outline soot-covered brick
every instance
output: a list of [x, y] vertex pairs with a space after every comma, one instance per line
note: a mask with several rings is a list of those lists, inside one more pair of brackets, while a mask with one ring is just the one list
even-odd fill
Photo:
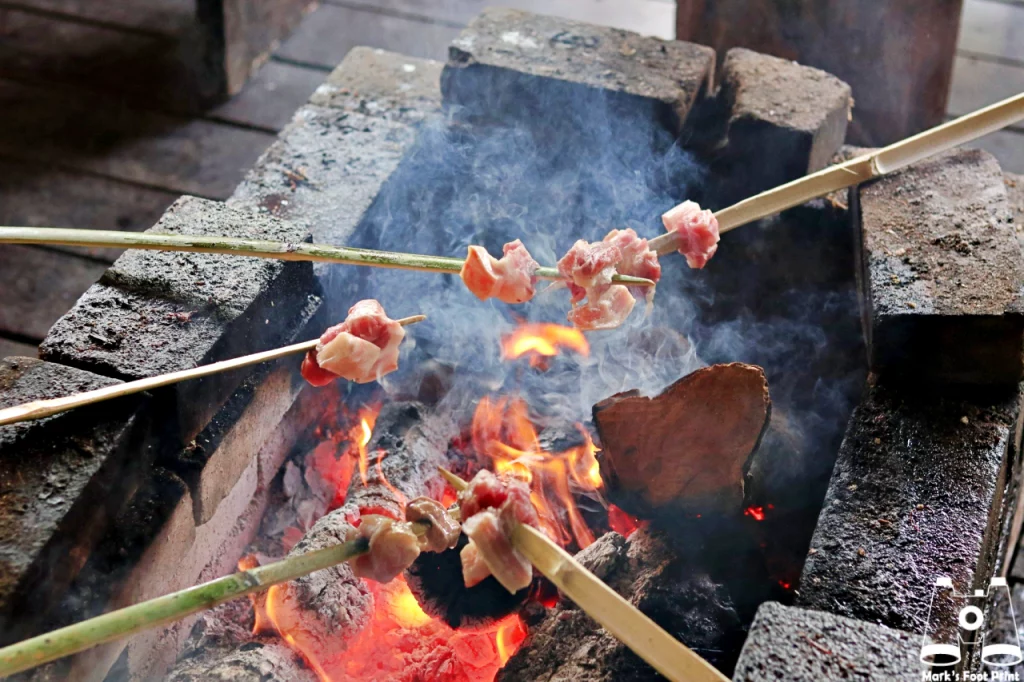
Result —
[[[317, 288], [309, 263], [237, 256], [179, 252], [129, 251], [122, 255], [51, 329], [40, 348], [41, 358], [120, 378], [135, 379], [173, 372], [274, 347], [291, 332], [297, 310], [304, 309]], [[229, 208], [222, 203], [185, 196], [170, 207], [151, 232], [188, 235], [212, 235], [300, 242], [308, 235], [304, 226]], [[227, 373], [197, 381], [183, 382], [163, 391], [173, 395], [182, 437], [187, 441], [204, 425], [245, 374]]]
[[798, 604], [915, 633], [941, 634], [957, 624], [957, 609], [952, 600], [932, 598], [936, 577], [949, 577], [960, 592], [985, 586], [992, 572], [1005, 499], [1007, 469], [1018, 447], [1019, 391], [989, 389], [986, 393], [943, 397], [932, 391], [911, 391], [902, 386], [878, 383], [870, 386], [849, 422], [801, 577]]
[[959, 150], [919, 163], [853, 191], [855, 216], [860, 228], [859, 255], [864, 322], [872, 369], [883, 374], [896, 373], [914, 380], [984, 384], [1014, 384], [1023, 376], [1024, 320], [1020, 303], [1022, 280], [1022, 252], [1014, 230], [1003, 174], [992, 155], [979, 150]]
[[703, 95], [711, 81], [715, 57], [712, 48], [679, 41], [667, 41], [627, 31], [509, 9], [489, 8], [480, 13], [452, 44], [441, 82], [446, 106], [457, 106], [468, 115], [487, 119], [540, 117], [546, 121], [584, 119], [592, 107], [600, 102], [611, 111], [664, 121], [671, 130], [678, 132], [692, 107]]
[[824, 168], [843, 143], [853, 102], [849, 85], [827, 72], [742, 48], [734, 48], [727, 53], [722, 69], [718, 99], [725, 121], [725, 145], [715, 152], [715, 174], [721, 178], [719, 201], [724, 206]]
[[[74, 578], [130, 490], [147, 470], [140, 413], [145, 397], [131, 396], [41, 419], [0, 427], [0, 630], [0, 640], [6, 643], [28, 634]], [[8, 358], [0, 362], [0, 409], [35, 400], [53, 398], [115, 384], [119, 381], [69, 367], [28, 358]]]
[[822, 612], [767, 602], [759, 608], [741, 653], [732, 679], [736, 682], [751, 682], [769, 679], [785, 679], [792, 682], [818, 682], [822, 680], [853, 679], [883, 682], [894, 680], [909, 682], [921, 679], [922, 666], [918, 660], [921, 644], [921, 637], [882, 626]]

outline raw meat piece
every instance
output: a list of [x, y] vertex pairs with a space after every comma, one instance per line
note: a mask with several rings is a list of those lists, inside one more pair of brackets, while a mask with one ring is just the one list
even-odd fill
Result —
[[[524, 481], [510, 477], [499, 478], [488, 470], [481, 470], [470, 482], [468, 487], [459, 493], [459, 501], [463, 522], [463, 530], [472, 542], [461, 551], [464, 581], [469, 588], [492, 574], [505, 588], [514, 593], [528, 585], [532, 579], [532, 567], [512, 546], [508, 536], [518, 522], [539, 528], [539, 519], [530, 499], [530, 489]], [[481, 563], [488, 568], [486, 573]]]
[[[477, 552], [491, 573], [503, 587], [513, 594], [526, 587], [532, 582], [532, 565], [514, 549], [498, 516], [493, 510], [486, 510], [471, 517], [463, 523], [463, 530], [476, 546]], [[478, 572], [473, 570], [472, 575], [474, 580]]]
[[462, 279], [471, 292], [481, 300], [486, 300], [493, 297], [510, 304], [524, 303], [532, 299], [535, 293], [536, 278], [535, 274], [539, 266], [519, 239], [504, 245], [503, 256], [500, 260], [493, 257], [481, 246], [470, 246], [466, 260], [460, 273]]
[[572, 295], [572, 303], [576, 303], [588, 295], [590, 290], [609, 286], [616, 271], [615, 266], [622, 258], [622, 251], [613, 244], [606, 242], [589, 243], [579, 239], [557, 264], [559, 272], [568, 282]]
[[619, 274], [648, 278], [656, 282], [660, 280], [661, 269], [656, 252], [649, 248], [647, 240], [639, 237], [632, 228], [622, 230], [614, 229], [605, 236], [603, 242], [610, 244], [619, 249], [622, 255], [615, 267]]
[[470, 540], [460, 553], [464, 581], [465, 587], [470, 588], [478, 584], [491, 575], [490, 569], [480, 556], [476, 545]]
[[349, 562], [356, 576], [384, 583], [391, 581], [409, 567], [420, 553], [420, 541], [408, 522], [397, 522], [385, 516], [373, 515], [361, 516], [359, 527], [350, 531], [346, 540], [353, 540], [360, 537], [369, 538], [369, 552], [354, 559]]
[[596, 330], [613, 329], [619, 326], [627, 319], [636, 301], [625, 285], [612, 285], [596, 295], [592, 294], [587, 296], [587, 303], [575, 306], [568, 314], [568, 318], [576, 327], [586, 330]]
[[667, 231], [676, 233], [680, 242], [679, 251], [686, 259], [689, 266], [696, 269], [703, 268], [716, 252], [720, 238], [718, 221], [710, 210], [703, 210], [696, 202], [686, 201], [671, 209], [661, 217]]
[[400, 344], [406, 333], [397, 321], [389, 319], [377, 300], [368, 299], [359, 302], [352, 306], [345, 321], [326, 330], [321, 337], [317, 347], [308, 352], [302, 364], [301, 372], [304, 378], [314, 386], [322, 386], [339, 377], [358, 383], [366, 383], [376, 380], [397, 369]]
[[406, 507], [406, 520], [412, 522], [424, 520], [430, 522], [430, 527], [420, 539], [420, 543], [422, 551], [439, 552], [455, 547], [458, 542], [460, 532], [460, 525], [454, 521], [441, 504], [432, 499], [425, 497], [413, 499]]

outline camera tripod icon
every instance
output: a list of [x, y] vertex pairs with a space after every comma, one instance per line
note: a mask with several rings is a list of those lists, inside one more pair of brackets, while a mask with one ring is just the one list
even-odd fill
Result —
[[[946, 667], [958, 664], [962, 659], [964, 650], [980, 648], [982, 664], [995, 667], [1008, 667], [1024, 662], [1009, 588], [1004, 578], [992, 578], [987, 590], [976, 590], [971, 594], [956, 593], [950, 577], [938, 577], [934, 585], [920, 655], [920, 661], [934, 667]], [[1001, 597], [1008, 606], [1013, 627], [1011, 632], [993, 632], [986, 627], [985, 608], [997, 597]], [[939, 635], [941, 629], [932, 620], [933, 607], [937, 598], [951, 601], [958, 610], [958, 627], [953, 641], [953, 635], [947, 627], [945, 634]], [[1011, 637], [1013, 642], [997, 641], [1000, 637]]]

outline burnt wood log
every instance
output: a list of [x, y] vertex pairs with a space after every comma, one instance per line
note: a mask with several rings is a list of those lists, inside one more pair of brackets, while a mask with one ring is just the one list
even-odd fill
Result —
[[598, 459], [608, 498], [627, 512], [643, 518], [681, 512], [735, 512], [742, 505], [746, 472], [769, 422], [771, 405], [763, 369], [752, 365], [734, 363], [705, 367], [685, 376], [651, 399], [633, 391], [613, 396], [593, 406], [593, 416], [601, 442]]
[[[720, 668], [728, 668], [739, 651], [743, 637], [742, 625], [728, 588], [714, 579], [703, 569], [678, 556], [664, 533], [646, 528], [637, 531], [628, 540], [615, 532], [606, 534], [576, 556], [577, 560], [670, 633]], [[660, 675], [569, 600], [563, 598], [555, 607], [547, 610], [539, 620], [530, 622], [528, 639], [497, 675], [498, 682], [525, 680], [583, 680], [597, 682], [662, 680]]]
[[424, 496], [439, 500], [445, 484], [438, 474], [438, 466], [448, 466], [447, 452], [448, 442], [458, 434], [454, 421], [430, 413], [422, 403], [410, 401], [386, 404], [379, 414], [370, 440], [367, 445], [368, 458], [365, 484], [360, 475], [353, 476], [346, 498], [346, 504], [354, 506], [360, 514], [382, 514], [395, 519], [404, 519], [404, 504], [417, 497]]
[[[365, 484], [358, 473], [352, 478], [345, 505], [320, 518], [289, 554], [294, 555], [316, 550], [343, 542], [360, 514], [383, 513], [394, 518], [404, 518], [405, 502], [420, 496], [440, 498], [444, 484], [438, 473], [438, 466], [448, 466], [447, 453], [449, 441], [458, 433], [451, 419], [433, 414], [421, 403], [411, 401], [387, 403], [378, 415], [367, 449], [369, 459]], [[343, 665], [347, 646], [368, 625], [374, 609], [373, 597], [363, 581], [355, 577], [350, 566], [345, 563], [272, 588], [267, 597], [267, 603], [278, 627], [290, 635], [296, 648], [313, 656], [324, 671], [338, 670]], [[200, 679], [199, 674], [218, 680], [245, 679], [242, 673], [263, 671], [265, 679], [292, 679], [277, 672], [286, 669], [288, 661], [281, 658], [279, 647], [259, 645], [246, 652], [241, 651], [247, 644], [212, 663], [188, 663], [179, 667], [180, 680]], [[260, 660], [264, 653], [274, 660]]]

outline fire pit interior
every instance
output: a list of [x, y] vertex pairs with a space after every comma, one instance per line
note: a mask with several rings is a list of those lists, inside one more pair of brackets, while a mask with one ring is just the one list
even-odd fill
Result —
[[[133, 335], [167, 333], [124, 322], [105, 324], [103, 295], [136, 315], [147, 295], [201, 311], [163, 326], [209, 325], [194, 337], [210, 359], [231, 345], [217, 339], [245, 319], [247, 339], [312, 337], [360, 298], [378, 298], [395, 318], [421, 313], [429, 319], [408, 330], [399, 370], [377, 384], [303, 388], [285, 362], [204, 390], [158, 392], [143, 405], [134, 447], [149, 448], [127, 500], [30, 627], [53, 626], [138, 597], [337, 542], [368, 498], [383, 506], [427, 494], [449, 506], [456, 497], [435, 473], [439, 463], [466, 477], [483, 468], [527, 480], [546, 532], [604, 581], [724, 673], [756, 680], [776, 656], [835, 657], [820, 633], [849, 616], [855, 642], [884, 636], [898, 648], [896, 671], [927, 624], [920, 607], [939, 572], [975, 586], [1006, 567], [1020, 524], [1015, 518], [1020, 317], [1014, 301], [989, 301], [996, 311], [933, 295], [921, 282], [972, 278], [971, 261], [1017, 247], [998, 165], [980, 153], [959, 152], [860, 190], [821, 199], [723, 236], [715, 261], [699, 271], [668, 255], [654, 300], [619, 329], [585, 335], [565, 326], [566, 293], [554, 285], [523, 307], [479, 301], [453, 276], [334, 266], [253, 274], [264, 289], [221, 329], [217, 300], [202, 305], [130, 278], [122, 261], [50, 332], [42, 359], [118, 378], [134, 376], [117, 358]], [[497, 254], [505, 242], [521, 239], [540, 263], [551, 264], [577, 239], [599, 239], [616, 227], [656, 236], [663, 211], [688, 198], [714, 210], [830, 163], [840, 151], [851, 101], [848, 85], [823, 72], [744, 50], [731, 51], [717, 77], [709, 48], [512, 11], [487, 10], [453, 44], [448, 66], [360, 48], [351, 53], [240, 186], [220, 220], [242, 224], [256, 211], [266, 229], [311, 231], [315, 241], [378, 249], [456, 255], [476, 243]], [[172, 628], [51, 665], [33, 676], [80, 674], [82, 679], [451, 680], [657, 680], [655, 672], [542, 579], [515, 597], [485, 584], [467, 599], [457, 558], [430, 555], [431, 562], [386, 585], [356, 580], [346, 564], [229, 604]], [[701, 435], [750, 433], [718, 469], [714, 483], [661, 499], [656, 495]], [[999, 360], [980, 348], [951, 375], [903, 358], [918, 343], [941, 355], [957, 342], [944, 325], [999, 317]], [[730, 406], [733, 373], [753, 372], [769, 394], [749, 424], [717, 423], [709, 396]], [[943, 542], [938, 528], [964, 527], [959, 568], [933, 557], [918, 582], [893, 576], [915, 564], [905, 557]], [[878, 203], [905, 201], [943, 232], [915, 252], [913, 219], [889, 227]], [[641, 437], [670, 452], [660, 469], [625, 470], [626, 445]], [[970, 503], [955, 505], [941, 494], [952, 470], [970, 478]], [[162, 221], [165, 230], [211, 207], [185, 198]], [[761, 630], [807, 617], [796, 643]], [[227, 257], [157, 254], [168, 263], [221, 262]], [[921, 446], [953, 461], [943, 472], [922, 460]], [[83, 333], [73, 327], [96, 313], [102, 318]], [[905, 597], [885, 606], [885, 589]], [[930, 247], [947, 256], [917, 259]], [[956, 509], [960, 520], [935, 524]]]

